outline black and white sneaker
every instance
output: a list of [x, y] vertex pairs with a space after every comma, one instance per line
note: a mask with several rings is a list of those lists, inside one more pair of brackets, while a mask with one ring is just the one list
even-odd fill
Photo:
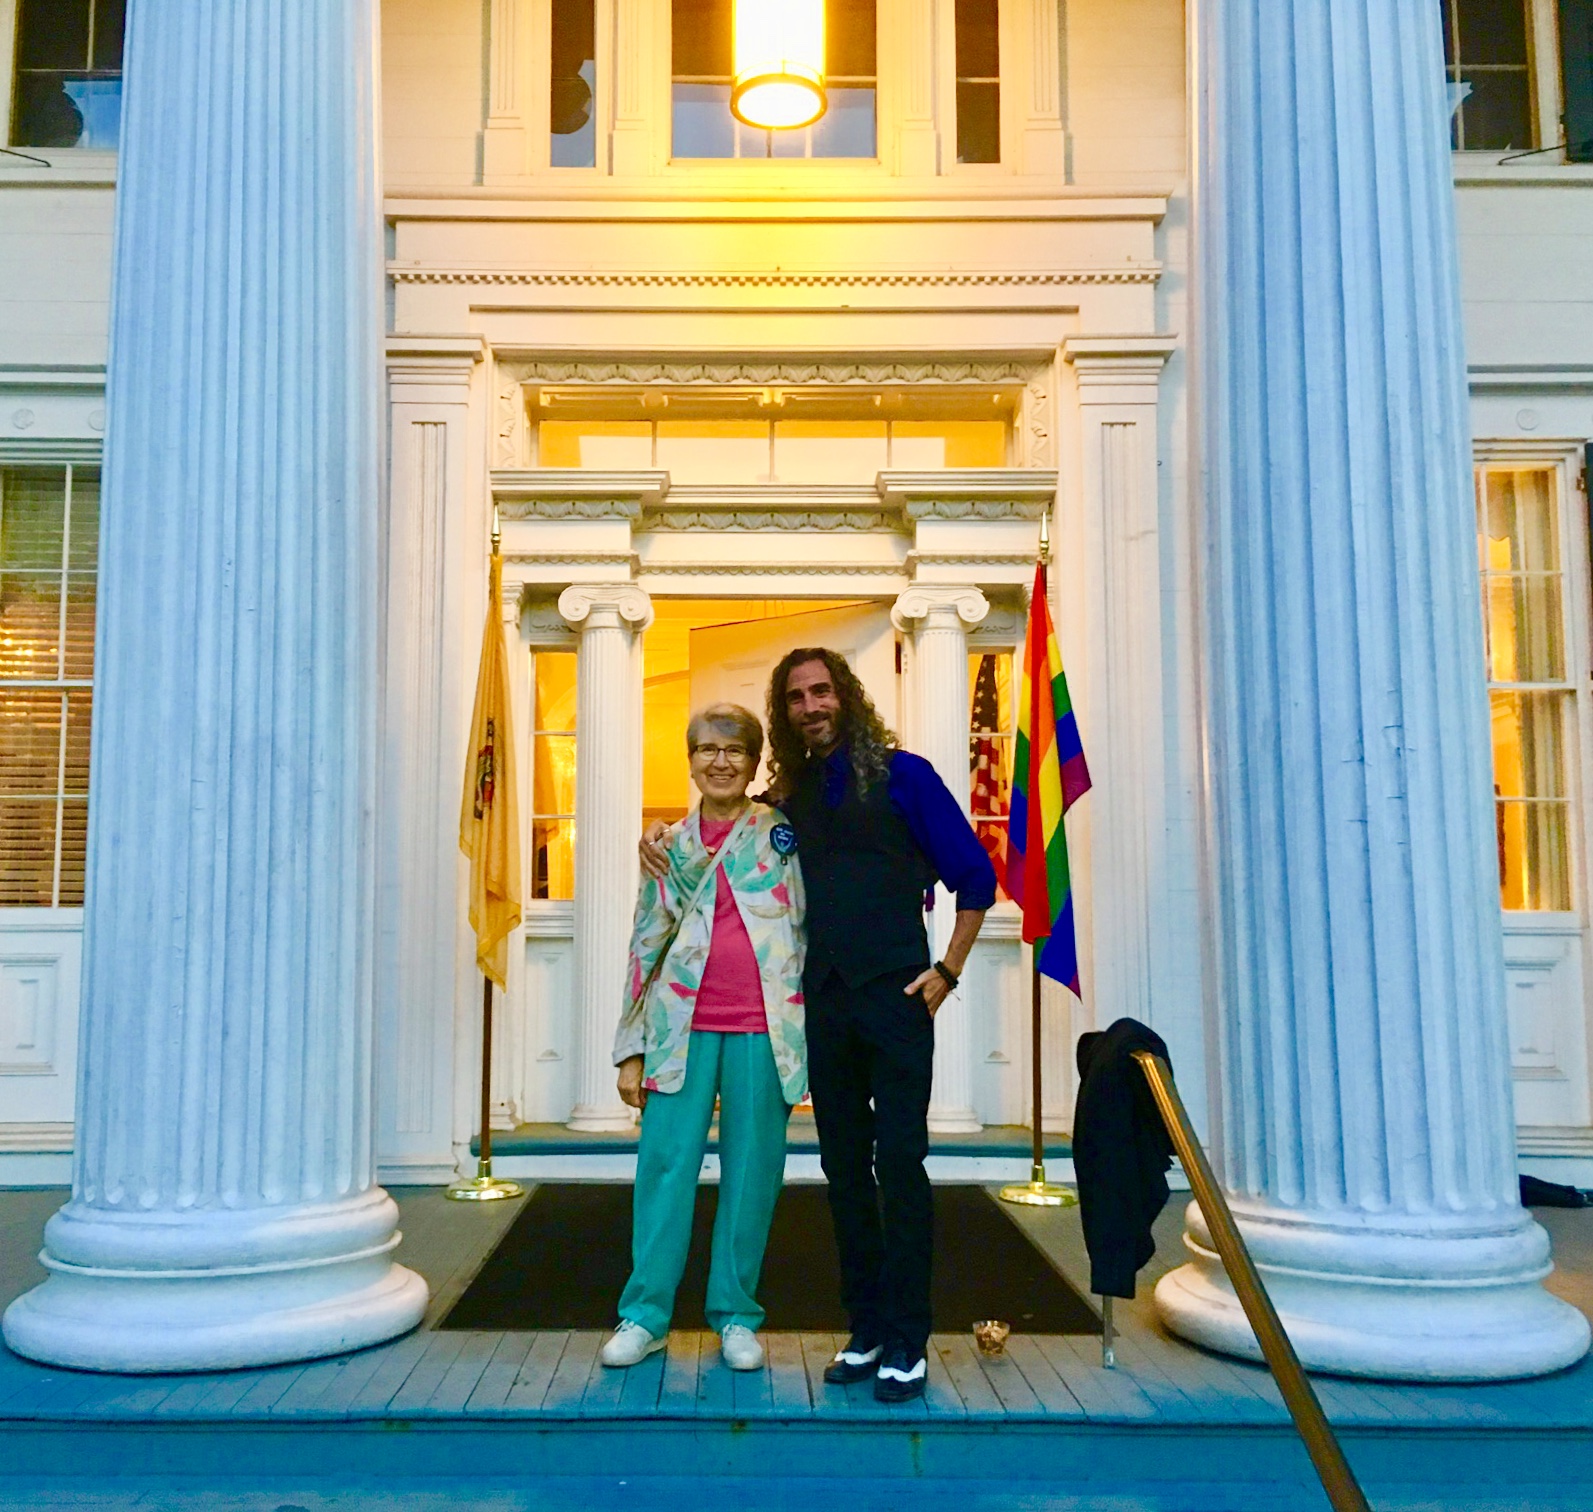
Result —
[[898, 1343], [890, 1346], [884, 1354], [875, 1379], [875, 1398], [886, 1403], [903, 1402], [921, 1397], [925, 1389], [927, 1373], [927, 1360], [923, 1351]]
[[849, 1384], [864, 1380], [875, 1374], [877, 1365], [882, 1355], [882, 1346], [871, 1336], [854, 1332], [844, 1348], [836, 1354], [824, 1370], [824, 1380], [831, 1384]]

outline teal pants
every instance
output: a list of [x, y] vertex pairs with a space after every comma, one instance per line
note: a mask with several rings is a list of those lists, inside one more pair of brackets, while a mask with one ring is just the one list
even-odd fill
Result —
[[667, 1333], [689, 1248], [697, 1184], [717, 1097], [720, 1103], [719, 1132], [721, 1174], [705, 1309], [708, 1323], [717, 1332], [735, 1323], [757, 1330], [765, 1317], [756, 1295], [769, 1228], [783, 1180], [789, 1105], [785, 1102], [768, 1035], [692, 1031], [683, 1086], [673, 1094], [650, 1093], [642, 1115], [633, 1210], [633, 1271], [619, 1302], [619, 1317], [635, 1322], [657, 1338]]

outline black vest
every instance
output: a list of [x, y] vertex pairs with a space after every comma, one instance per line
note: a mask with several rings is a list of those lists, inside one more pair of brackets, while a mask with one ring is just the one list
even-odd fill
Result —
[[936, 875], [889, 796], [886, 780], [877, 782], [860, 797], [855, 776], [848, 767], [843, 800], [833, 809], [824, 798], [825, 761], [812, 760], [792, 793], [780, 806], [796, 833], [807, 901], [806, 983], [817, 987], [834, 969], [851, 988], [888, 972], [931, 964], [923, 912], [925, 892]]

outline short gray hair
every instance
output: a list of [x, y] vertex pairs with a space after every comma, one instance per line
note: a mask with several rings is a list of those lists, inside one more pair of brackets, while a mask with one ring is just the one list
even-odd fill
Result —
[[747, 749], [751, 764], [755, 766], [761, 757], [764, 739], [763, 728], [757, 716], [744, 707], [731, 703], [715, 703], [692, 714], [687, 726], [686, 741], [689, 756], [694, 753], [703, 734], [710, 731], [741, 742]]

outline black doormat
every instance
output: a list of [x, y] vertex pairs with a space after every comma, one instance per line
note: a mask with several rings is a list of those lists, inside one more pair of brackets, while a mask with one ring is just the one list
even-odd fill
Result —
[[[445, 1329], [512, 1330], [605, 1329], [615, 1326], [617, 1301], [630, 1272], [631, 1188], [629, 1184], [557, 1183], [540, 1185], [441, 1325]], [[1023, 1333], [1099, 1334], [1102, 1328], [1094, 1312], [981, 1186], [936, 1186], [933, 1304], [936, 1329], [957, 1332], [979, 1320], [999, 1317]], [[783, 1331], [846, 1331], [826, 1186], [800, 1183], [784, 1187], [774, 1217], [759, 1290], [768, 1329]], [[672, 1325], [680, 1329], [705, 1329], [703, 1306], [718, 1187], [703, 1183], [697, 1191], [691, 1246]]]

